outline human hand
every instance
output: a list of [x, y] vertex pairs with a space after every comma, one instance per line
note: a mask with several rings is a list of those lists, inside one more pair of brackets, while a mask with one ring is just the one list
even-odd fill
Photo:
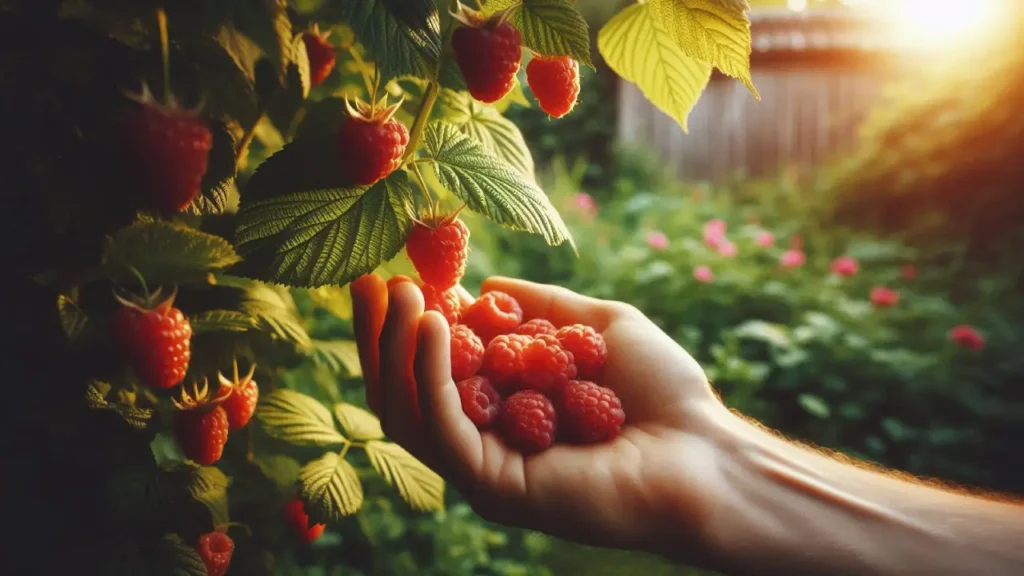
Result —
[[[707, 496], [715, 491], [714, 451], [707, 440], [720, 421], [731, 416], [714, 395], [703, 372], [695, 360], [635, 308], [621, 303], [592, 299], [558, 287], [501, 278], [487, 280], [482, 291], [501, 290], [519, 300], [526, 319], [545, 317], [558, 326], [584, 322], [603, 334], [609, 351], [601, 384], [616, 391], [628, 416], [621, 435], [609, 443], [584, 446], [557, 444], [541, 453], [527, 457], [506, 447], [495, 432], [478, 430], [463, 412], [459, 396], [450, 376], [450, 342], [448, 325], [440, 314], [425, 311], [421, 292], [409, 281], [388, 288], [377, 275], [362, 277], [352, 284], [356, 332], [370, 407], [379, 415], [386, 434], [451, 482], [482, 517], [495, 522], [537, 530], [587, 544], [649, 550], [700, 563]], [[467, 305], [472, 298], [462, 291]]]

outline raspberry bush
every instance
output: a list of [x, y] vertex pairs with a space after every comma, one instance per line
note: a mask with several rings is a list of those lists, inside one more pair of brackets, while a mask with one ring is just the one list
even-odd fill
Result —
[[[423, 219], [423, 213], [481, 219], [517, 232], [536, 235], [547, 245], [575, 245], [564, 221], [536, 181], [533, 158], [519, 129], [503, 112], [525, 103], [522, 85], [530, 59], [557, 61], [569, 74], [564, 85], [537, 84], [538, 98], [557, 115], [569, 113], [577, 96], [576, 70], [593, 68], [591, 29], [571, 0], [488, 0], [477, 11], [455, 1], [119, 0], [8, 0], [0, 3], [4, 36], [0, 66], [6, 85], [2, 110], [9, 139], [18, 143], [2, 163], [8, 192], [5, 283], [12, 295], [9, 325], [26, 332], [8, 351], [13, 391], [4, 412], [15, 443], [11, 493], [22, 494], [10, 516], [24, 523], [12, 532], [34, 536], [9, 545], [34, 566], [11, 573], [291, 574], [316, 565], [419, 574], [414, 536], [385, 536], [387, 522], [399, 515], [427, 535], [468, 524], [465, 509], [437, 475], [383, 436], [379, 423], [364, 407], [347, 283], [368, 272], [412, 273], [404, 250], [433, 271], [420, 278], [432, 304], [452, 321], [506, 335], [520, 325], [522, 312], [496, 300], [462, 310], [451, 289], [464, 272], [468, 236], [459, 220]], [[595, 35], [609, 67], [639, 87], [682, 126], [714, 66], [750, 85], [746, 3], [675, 2], [668, 12], [653, 1], [629, 5]], [[528, 355], [527, 364], [569, 358], [548, 326], [535, 323], [522, 338], [551, 341]], [[494, 389], [478, 382], [461, 386], [479, 405], [480, 422], [499, 419]], [[730, 21], [728, 38], [708, 39], [705, 18]], [[488, 361], [482, 343], [465, 354], [469, 372]], [[434, 563], [469, 561], [440, 545]], [[574, 369], [557, 373], [557, 385], [576, 377]], [[660, 58], [637, 58], [657, 42]], [[729, 50], [691, 50], [726, 43]], [[408, 549], [385, 548], [397, 539]]]

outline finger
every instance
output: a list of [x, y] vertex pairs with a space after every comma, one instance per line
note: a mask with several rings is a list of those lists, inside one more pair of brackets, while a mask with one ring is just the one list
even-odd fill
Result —
[[353, 322], [360, 362], [365, 384], [367, 405], [380, 417], [381, 411], [381, 399], [379, 349], [379, 341], [388, 306], [388, 293], [384, 282], [377, 274], [369, 274], [361, 277], [351, 283], [350, 290], [353, 303]]
[[381, 418], [382, 424], [390, 437], [416, 455], [412, 443], [420, 434], [421, 420], [414, 374], [414, 362], [419, 319], [425, 309], [422, 293], [415, 285], [405, 282], [393, 286], [389, 293], [389, 306], [380, 341], [382, 396], [383, 413]]
[[491, 277], [484, 282], [481, 292], [500, 291], [508, 293], [518, 301], [524, 312], [524, 320], [536, 318], [544, 318], [559, 326], [581, 323], [589, 325], [601, 332], [605, 329], [613, 316], [619, 312], [619, 304], [581, 295], [559, 286], [539, 284], [522, 280], [500, 277]]
[[483, 446], [480, 432], [463, 411], [460, 396], [451, 378], [450, 343], [450, 332], [446, 320], [438, 312], [428, 312], [420, 318], [418, 334], [418, 348], [416, 358], [416, 374], [425, 429], [430, 436], [432, 451], [456, 482], [467, 482], [481, 469], [483, 461]]

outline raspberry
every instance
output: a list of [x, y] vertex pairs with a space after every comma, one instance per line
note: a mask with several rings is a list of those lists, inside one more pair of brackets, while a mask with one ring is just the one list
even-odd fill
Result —
[[431, 310], [439, 312], [443, 315], [450, 325], [457, 324], [461, 315], [461, 302], [457, 293], [452, 289], [442, 289], [430, 284], [425, 284], [420, 286], [424, 298], [425, 306], [425, 310], [430, 311]]
[[480, 339], [465, 325], [457, 324], [451, 326], [451, 372], [453, 380], [460, 381], [475, 375], [482, 365], [485, 349]]
[[575, 380], [568, 383], [561, 393], [560, 413], [562, 430], [568, 438], [576, 442], [589, 443], [603, 442], [615, 438], [620, 432], [620, 428], [625, 420], [625, 414], [622, 409], [621, 402], [613, 391], [588, 381]]
[[470, 232], [466, 225], [453, 214], [430, 223], [417, 223], [406, 242], [406, 252], [424, 282], [444, 289], [453, 287], [460, 281], [464, 273], [469, 249], [468, 244]]
[[899, 301], [900, 297], [897, 291], [884, 287], [874, 287], [870, 293], [870, 299], [873, 305], [877, 308], [886, 308], [895, 306]]
[[599, 375], [607, 356], [607, 347], [603, 337], [592, 328], [581, 324], [571, 325], [560, 329], [557, 334], [558, 341], [565, 350], [571, 352], [580, 378], [595, 378]]
[[532, 453], [541, 451], [549, 447], [555, 439], [557, 421], [555, 409], [551, 401], [541, 393], [533, 390], [523, 390], [512, 395], [502, 404], [499, 416], [499, 427], [502, 438], [511, 447], [523, 453]]
[[160, 300], [158, 291], [143, 298], [126, 299], [116, 296], [122, 307], [115, 312], [111, 319], [112, 338], [141, 381], [149, 387], [163, 389], [174, 387], [184, 379], [191, 356], [190, 341], [192, 333], [191, 325], [179, 309], [173, 306], [174, 295]]
[[519, 303], [511, 296], [503, 292], [493, 291], [484, 294], [465, 310], [462, 322], [468, 325], [486, 345], [496, 336], [513, 332], [522, 321], [523, 313]]
[[492, 383], [502, 391], [511, 392], [518, 388], [518, 376], [524, 370], [523, 357], [523, 352], [533, 338], [521, 335], [512, 334], [496, 336], [486, 348], [479, 374], [489, 378]]
[[337, 138], [341, 152], [340, 161], [343, 173], [351, 184], [369, 186], [389, 175], [401, 166], [402, 158], [409, 140], [409, 134], [405, 126], [391, 117], [398, 107], [392, 106], [377, 110], [360, 102], [358, 111], [349, 106], [349, 115], [339, 127]]
[[557, 329], [549, 320], [539, 318], [533, 319], [522, 324], [515, 329], [514, 333], [534, 337], [542, 335], [556, 335]]
[[257, 384], [253, 379], [255, 364], [251, 366], [250, 371], [240, 379], [236, 362], [233, 367], [233, 380], [229, 380], [218, 372], [218, 381], [223, 388], [232, 390], [230, 394], [221, 404], [227, 415], [229, 426], [229, 430], [234, 431], [242, 428], [247, 425], [255, 411], [259, 395], [259, 390]]
[[179, 410], [175, 413], [173, 425], [175, 437], [185, 456], [202, 465], [211, 465], [220, 459], [229, 434], [229, 425], [227, 413], [218, 403], [223, 400], [223, 396], [212, 399], [207, 398], [208, 388], [204, 380], [203, 387], [193, 386], [194, 394], [190, 396], [182, 386], [180, 402], [173, 400], [174, 405]]
[[303, 502], [298, 497], [294, 497], [286, 504], [285, 511], [286, 522], [303, 542], [308, 544], [318, 539], [323, 533], [325, 528], [325, 524], [319, 524], [309, 525], [309, 517], [305, 511]]
[[413, 282], [413, 279], [408, 276], [402, 275], [395, 275], [387, 280], [386, 285], [389, 290], [396, 285], [405, 282]]
[[207, 171], [210, 152], [213, 146], [213, 137], [207, 125], [194, 113], [154, 101], [148, 90], [144, 88], [143, 94], [135, 98], [143, 105], [130, 115], [125, 124], [124, 145], [130, 168], [137, 170], [137, 188], [143, 199], [143, 208], [169, 213], [177, 212], [186, 208], [201, 191], [203, 177]]
[[496, 102], [506, 95], [514, 86], [521, 59], [521, 33], [509, 23], [493, 18], [479, 26], [466, 26], [458, 28], [453, 34], [452, 45], [458, 64], [470, 93], [475, 99], [487, 103]]
[[860, 268], [857, 260], [851, 257], [844, 256], [838, 258], [833, 261], [831, 269], [832, 273], [838, 276], [852, 276], [856, 274]]
[[316, 87], [323, 83], [333, 70], [336, 63], [336, 54], [334, 48], [327, 39], [330, 33], [321, 34], [318, 28], [315, 24], [312, 30], [303, 34], [302, 38], [306, 48], [310, 66], [310, 81], [311, 87]]
[[206, 567], [208, 576], [224, 576], [228, 570], [234, 549], [234, 542], [228, 535], [222, 532], [211, 532], [200, 536], [196, 545], [196, 549]]
[[570, 112], [575, 106], [577, 97], [580, 91], [580, 81], [578, 64], [574, 59], [563, 56], [550, 57], [537, 55], [527, 64], [527, 81], [541, 109], [553, 118], [560, 118]]
[[553, 395], [557, 393], [571, 380], [575, 379], [577, 375], [577, 368], [574, 362], [573, 354], [562, 347], [555, 336], [542, 335], [535, 338], [527, 344], [522, 353], [523, 369], [519, 376], [520, 386], [525, 389], [537, 390], [546, 394]]
[[481, 376], [475, 376], [459, 381], [456, 386], [459, 393], [464, 413], [480, 428], [488, 427], [498, 415], [501, 401], [500, 395], [486, 378]]
[[976, 351], [982, 350], [985, 346], [985, 338], [978, 330], [969, 325], [958, 325], [951, 329], [949, 333], [949, 338], [951, 342], [963, 348]]

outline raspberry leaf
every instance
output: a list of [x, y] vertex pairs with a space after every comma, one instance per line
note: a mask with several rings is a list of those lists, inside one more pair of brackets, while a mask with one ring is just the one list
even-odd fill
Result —
[[537, 53], [550, 56], [569, 56], [586, 66], [594, 69], [591, 57], [589, 28], [586, 21], [570, 0], [523, 0], [521, 6], [512, 12], [508, 21], [521, 32], [523, 44]]
[[648, 4], [651, 13], [688, 57], [712, 64], [725, 74], [741, 81], [756, 98], [761, 99], [751, 79], [750, 62], [752, 43], [748, 14], [749, 6], [745, 0], [651, 0]]
[[227, 490], [230, 484], [229, 478], [218, 468], [209, 466], [202, 467], [191, 464], [185, 464], [173, 471], [173, 481], [175, 485], [182, 493], [206, 506], [210, 512], [215, 524], [225, 523], [229, 520], [228, 509]]
[[316, 306], [343, 320], [347, 320], [351, 319], [353, 313], [351, 291], [345, 288], [334, 286], [325, 286], [307, 291], [311, 299]]
[[91, 409], [108, 410], [119, 414], [129, 426], [137, 430], [145, 430], [150, 426], [155, 411], [151, 409], [140, 408], [136, 406], [107, 400], [107, 395], [111, 389], [110, 385], [102, 382], [92, 381], [87, 388], [86, 395], [87, 404]]
[[223, 123], [216, 123], [211, 126], [213, 138], [213, 147], [210, 153], [208, 169], [203, 178], [201, 192], [184, 211], [190, 214], [197, 215], [210, 215], [223, 213], [227, 205], [229, 192], [234, 183], [234, 179], [236, 175], [236, 141], [233, 135]]
[[195, 549], [191, 546], [182, 542], [180, 538], [173, 536], [163, 537], [151, 550], [146, 550], [145, 557], [149, 560], [148, 564], [149, 570], [144, 573], [172, 576], [204, 576], [208, 574], [205, 564]]
[[382, 83], [400, 76], [413, 76], [423, 78], [432, 78], [436, 76], [437, 63], [441, 52], [440, 19], [436, 4], [431, 0], [362, 0], [353, 2], [343, 2], [341, 8], [341, 19], [349, 24], [355, 32], [355, 37], [373, 56], [380, 69]]
[[192, 328], [193, 334], [202, 334], [216, 332], [244, 332], [255, 329], [259, 326], [255, 318], [244, 313], [231, 310], [207, 310], [187, 317]]
[[130, 268], [135, 268], [150, 285], [173, 284], [204, 278], [210, 273], [231, 266], [240, 260], [231, 244], [223, 238], [174, 223], [159, 221], [142, 221], [117, 231], [113, 236], [103, 256], [104, 270], [109, 277], [116, 280], [133, 276]]
[[314, 340], [308, 350], [315, 364], [325, 367], [335, 374], [343, 373], [353, 376], [361, 376], [361, 370], [355, 343], [347, 340], [332, 341]]
[[339, 403], [334, 406], [334, 414], [350, 437], [356, 440], [381, 440], [384, 436], [380, 422], [376, 417], [364, 409], [348, 403]]
[[464, 201], [470, 209], [485, 215], [492, 220], [509, 228], [543, 235], [549, 245], [558, 245], [567, 241], [574, 246], [570, 233], [559, 214], [545, 194], [505, 160], [488, 152], [480, 141], [463, 133], [458, 125], [444, 121], [435, 121], [426, 129], [425, 146], [434, 167], [436, 176], [444, 187]]
[[688, 131], [687, 117], [710, 80], [712, 65], [687, 56], [659, 20], [652, 15], [650, 4], [637, 4], [628, 7], [611, 19], [598, 33], [598, 47], [609, 67], [625, 80], [635, 83], [643, 93], [656, 107], [675, 120], [683, 128], [684, 132]]
[[294, 300], [288, 290], [247, 279], [227, 276], [217, 276], [217, 285], [211, 289], [224, 303], [220, 305], [227, 309], [234, 310], [254, 319], [257, 329], [300, 347], [309, 346], [311, 341], [298, 315]]
[[369, 440], [364, 447], [374, 469], [390, 484], [396, 487], [403, 499], [415, 509], [422, 511], [439, 511], [444, 509], [444, 483], [443, 479], [398, 445], [378, 440]]
[[300, 495], [311, 523], [328, 523], [341, 521], [344, 517], [353, 515], [361, 508], [364, 498], [363, 489], [356, 470], [349, 462], [335, 453], [329, 453], [307, 464], [299, 471]]
[[335, 428], [330, 412], [314, 398], [288, 389], [279, 389], [261, 399], [255, 415], [270, 436], [295, 445], [314, 446], [329, 446], [343, 444], [346, 440]]
[[445, 106], [445, 119], [458, 127], [462, 133], [480, 142], [487, 152], [507, 162], [515, 168], [531, 183], [535, 183], [535, 166], [532, 156], [524, 138], [518, 127], [513, 122], [501, 115], [495, 107], [475, 100], [468, 93], [445, 90], [440, 94]]

